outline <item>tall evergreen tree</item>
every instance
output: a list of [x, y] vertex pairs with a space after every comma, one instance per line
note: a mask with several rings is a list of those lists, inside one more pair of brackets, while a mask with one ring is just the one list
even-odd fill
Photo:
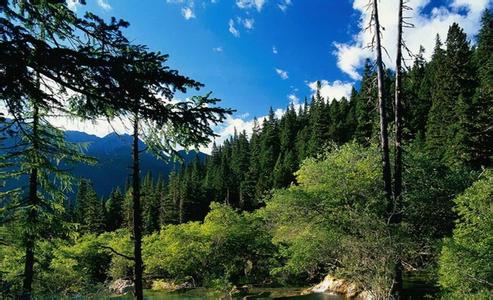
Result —
[[100, 233], [104, 231], [105, 227], [105, 211], [103, 210], [102, 201], [98, 197], [92, 186], [91, 182], [87, 179], [83, 179], [79, 182], [78, 193], [77, 191], [75, 213], [77, 222], [80, 224], [82, 233]]
[[456, 165], [468, 161], [470, 156], [467, 146], [469, 135], [466, 125], [475, 86], [474, 75], [472, 64], [472, 52], [466, 35], [458, 24], [454, 23], [450, 27], [447, 35], [446, 50], [443, 55], [438, 38], [433, 59], [437, 65], [436, 70], [436, 80], [432, 95], [433, 99], [428, 121], [427, 136], [427, 146], [430, 151], [439, 158], [450, 165]]
[[482, 25], [477, 38], [477, 47], [475, 51], [474, 58], [477, 71], [478, 85], [475, 91], [471, 105], [470, 112], [471, 117], [468, 121], [468, 125], [470, 136], [469, 138], [471, 151], [471, 162], [473, 166], [491, 166], [493, 159], [493, 13], [488, 9], [484, 11], [482, 18]]
[[123, 206], [124, 201], [124, 197], [119, 188], [117, 188], [111, 192], [110, 196], [106, 202], [106, 231], [113, 231], [122, 227], [124, 219]]
[[359, 94], [353, 94], [352, 101], [356, 101], [355, 108], [355, 116], [357, 121], [357, 125], [354, 134], [355, 140], [364, 145], [369, 145], [371, 139], [374, 134], [374, 123], [376, 119], [376, 104], [374, 100], [376, 97], [375, 73], [371, 62], [368, 58], [365, 63]]

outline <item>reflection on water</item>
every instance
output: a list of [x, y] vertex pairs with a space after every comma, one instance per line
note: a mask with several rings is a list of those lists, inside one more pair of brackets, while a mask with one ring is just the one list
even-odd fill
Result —
[[[341, 296], [325, 294], [313, 294], [301, 296], [302, 288], [253, 288], [248, 296], [234, 298], [235, 300], [262, 299], [316, 300], [344, 300], [345, 298]], [[428, 276], [424, 273], [415, 273], [409, 274], [405, 274], [404, 279], [404, 288], [402, 296], [402, 300], [427, 299], [436, 299], [440, 293], [433, 277]], [[180, 292], [172, 293], [168, 293], [148, 291], [145, 292], [145, 299], [150, 300], [199, 300], [226, 299], [222, 294], [213, 292], [204, 288], [198, 288]], [[122, 300], [132, 300], [131, 295], [123, 296], [118, 296], [110, 297], [106, 295], [97, 294], [96, 296], [88, 297], [81, 296], [75, 297], [57, 297], [39, 298], [42, 299], [75, 299], [79, 300], [86, 299], [101, 299]]]
[[[336, 295], [320, 294], [313, 294], [300, 296], [301, 291], [300, 289], [286, 288], [274, 288], [270, 289], [257, 289], [252, 291], [250, 295], [234, 298], [235, 299], [278, 299], [301, 300], [341, 300], [345, 298]], [[220, 294], [214, 294], [202, 289], [193, 289], [185, 292], [175, 293], [170, 293], [146, 292], [145, 295], [145, 299], [150, 300], [197, 300], [201, 299], [205, 300], [222, 298]], [[127, 300], [132, 298], [128, 296], [121, 297], [114, 297], [113, 300]]]

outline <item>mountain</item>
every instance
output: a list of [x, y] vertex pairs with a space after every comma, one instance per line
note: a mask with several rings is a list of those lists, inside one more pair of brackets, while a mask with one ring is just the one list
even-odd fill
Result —
[[[82, 132], [76, 131], [66, 131], [65, 136], [67, 141], [79, 143], [87, 143], [88, 145], [85, 152], [87, 155], [97, 159], [98, 163], [94, 165], [79, 164], [71, 167], [70, 172], [78, 178], [86, 178], [92, 181], [95, 191], [101, 196], [107, 197], [113, 189], [118, 186], [122, 189], [125, 188], [126, 184], [130, 179], [132, 160], [131, 152], [132, 144], [132, 136], [126, 134], [120, 135], [113, 133], [109, 134], [104, 137], [99, 137]], [[155, 178], [160, 175], [166, 178], [171, 171], [180, 168], [180, 163], [172, 160], [165, 161], [161, 159], [157, 159], [154, 155], [145, 152], [141, 154], [141, 163], [142, 177], [150, 171]], [[197, 156], [201, 159], [205, 159], [206, 154], [194, 151], [180, 151], [179, 153], [185, 164], [193, 160]], [[8, 182], [6, 188], [10, 188], [19, 185], [19, 182]], [[145, 144], [140, 141], [140, 148], [145, 150]]]

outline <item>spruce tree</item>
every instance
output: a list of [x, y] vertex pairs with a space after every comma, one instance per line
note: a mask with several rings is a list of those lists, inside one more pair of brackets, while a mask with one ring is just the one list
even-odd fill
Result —
[[76, 200], [76, 208], [75, 212], [77, 217], [77, 221], [81, 227], [81, 232], [86, 233], [102, 233], [105, 228], [105, 212], [103, 203], [94, 190], [90, 181], [86, 179], [82, 179], [79, 184]]
[[327, 110], [328, 105], [326, 104], [326, 100], [321, 95], [321, 82], [317, 80], [316, 94], [312, 97], [312, 101], [310, 107], [309, 119], [310, 133], [310, 138], [308, 146], [308, 155], [315, 156], [323, 151], [326, 144], [329, 139], [330, 133], [330, 114]]
[[485, 166], [491, 166], [493, 159], [493, 13], [488, 9], [484, 11], [482, 18], [482, 25], [477, 38], [477, 47], [474, 54], [478, 83], [471, 105], [470, 112], [471, 116], [468, 125], [470, 135], [469, 140], [469, 147], [471, 147], [471, 162], [474, 167]]
[[432, 95], [432, 104], [428, 118], [427, 131], [427, 146], [430, 152], [438, 158], [450, 165], [462, 164], [470, 159], [470, 151], [467, 147], [469, 136], [467, 125], [471, 107], [471, 102], [475, 86], [474, 75], [472, 65], [472, 52], [466, 35], [457, 23], [450, 26], [447, 36], [446, 51], [442, 51], [440, 42], [438, 38], [433, 59], [435, 66], [435, 83]]
[[124, 197], [119, 188], [114, 189], [106, 202], [106, 231], [114, 231], [122, 227], [124, 219], [123, 212], [123, 207]]
[[376, 96], [375, 73], [371, 62], [368, 58], [365, 63], [360, 90], [357, 95], [353, 94], [352, 102], [356, 98], [355, 111], [355, 115], [357, 123], [354, 135], [355, 140], [362, 145], [369, 145], [370, 141], [374, 134], [374, 123], [376, 119], [376, 103], [374, 100]]

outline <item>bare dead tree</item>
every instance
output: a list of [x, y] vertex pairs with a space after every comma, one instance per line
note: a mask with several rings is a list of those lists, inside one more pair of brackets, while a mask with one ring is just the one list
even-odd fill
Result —
[[384, 92], [384, 70], [382, 58], [381, 28], [379, 19], [378, 8], [378, 0], [372, 0], [371, 6], [372, 8], [372, 13], [371, 24], [374, 28], [374, 49], [376, 53], [377, 83], [378, 87], [378, 107], [380, 118], [380, 144], [382, 155], [382, 162], [384, 190], [388, 203], [392, 203], [392, 179], [390, 163], [388, 133], [388, 126], [387, 113]]
[[[404, 0], [399, 0], [397, 38], [395, 80], [395, 101], [394, 105], [395, 127], [395, 143], [394, 174], [394, 188], [393, 201], [391, 210], [390, 223], [393, 224], [399, 224], [402, 218], [401, 207], [402, 181], [402, 172], [403, 168], [402, 157], [402, 115], [403, 111], [402, 104], [402, 51], [403, 40], [402, 36], [403, 30], [403, 12]], [[397, 262], [396, 262], [395, 267], [394, 282], [392, 294], [396, 299], [399, 299], [402, 289], [402, 263], [401, 263], [400, 254]]]

